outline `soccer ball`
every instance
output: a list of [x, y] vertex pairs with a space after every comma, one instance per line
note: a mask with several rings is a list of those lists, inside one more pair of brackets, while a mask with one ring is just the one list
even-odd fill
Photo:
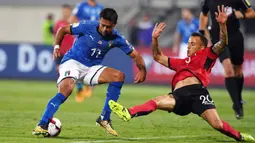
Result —
[[54, 117], [50, 120], [50, 122], [48, 126], [48, 134], [49, 132], [48, 136], [45, 137], [56, 137], [60, 134], [62, 126], [62, 125], [59, 119], [58, 119]]

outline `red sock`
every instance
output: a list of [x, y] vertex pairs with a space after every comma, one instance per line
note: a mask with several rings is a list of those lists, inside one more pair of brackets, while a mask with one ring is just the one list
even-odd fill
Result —
[[240, 132], [237, 131], [233, 128], [226, 122], [222, 120], [223, 125], [223, 129], [219, 131], [222, 133], [230, 137], [236, 139], [234, 140], [240, 141], [241, 139], [241, 137]]
[[134, 117], [146, 115], [156, 110], [157, 109], [157, 105], [155, 101], [151, 100], [149, 100], [149, 101], [143, 104], [131, 107], [130, 109], [129, 107], [129, 111], [132, 117]]

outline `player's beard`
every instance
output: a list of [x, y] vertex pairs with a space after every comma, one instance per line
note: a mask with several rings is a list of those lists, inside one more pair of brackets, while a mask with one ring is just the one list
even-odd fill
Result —
[[113, 32], [103, 32], [103, 36], [110, 36], [112, 33]]

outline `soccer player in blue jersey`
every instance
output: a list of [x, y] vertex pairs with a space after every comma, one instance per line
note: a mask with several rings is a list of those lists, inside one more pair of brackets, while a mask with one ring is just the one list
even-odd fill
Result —
[[[99, 20], [100, 16], [99, 16], [102, 9], [103, 11], [103, 7], [102, 5], [97, 3], [96, 0], [86, 0], [88, 1], [84, 1], [76, 5], [76, 6], [73, 11], [73, 15], [71, 16], [70, 21], [72, 23], [77, 23], [83, 20]], [[91, 96], [92, 92], [92, 88], [86, 85], [83, 88], [83, 84], [81, 82], [77, 82], [77, 94], [75, 97], [76, 102], [82, 102], [84, 99], [84, 97], [88, 97]]]
[[185, 58], [187, 57], [187, 53], [188, 41], [189, 38], [193, 32], [197, 32], [199, 29], [199, 21], [196, 17], [195, 19], [193, 15], [190, 10], [190, 9], [185, 8], [183, 9], [182, 10], [182, 19], [178, 21], [177, 25], [177, 29], [176, 30], [174, 44], [173, 49], [174, 53], [175, 51], [176, 53], [179, 48], [179, 58]]
[[91, 21], [95, 20], [99, 20], [100, 18], [99, 13], [100, 15], [100, 13], [103, 9], [104, 8], [103, 5], [97, 3], [96, 0], [88, 0], [86, 3], [85, 1], [78, 4], [76, 6], [73, 11], [73, 16], [71, 17], [71, 21], [73, 22], [77, 22], [83, 20], [91, 20]]
[[115, 10], [110, 8], [104, 8], [100, 14], [100, 21], [84, 21], [60, 28], [56, 35], [53, 57], [55, 58], [60, 55], [59, 45], [66, 34], [79, 35], [73, 46], [64, 56], [59, 67], [59, 78], [57, 82], [58, 88], [58, 92], [48, 103], [44, 113], [39, 123], [33, 131], [33, 135], [47, 135], [47, 128], [50, 120], [56, 112], [61, 104], [70, 96], [77, 81], [81, 81], [87, 85], [94, 85], [106, 83], [110, 83], [107, 90], [106, 98], [103, 110], [100, 116], [97, 118], [96, 123], [103, 127], [109, 133], [116, 136], [119, 134], [112, 128], [110, 117], [111, 111], [108, 104], [109, 100], [117, 101], [120, 95], [120, 91], [124, 81], [125, 76], [122, 72], [112, 68], [101, 65], [101, 63], [106, 53], [111, 49], [117, 47], [119, 48], [132, 58], [138, 67], [139, 71], [135, 78], [135, 83], [139, 83], [144, 81], [146, 77], [146, 71], [144, 62], [141, 56], [125, 38], [114, 28], [117, 22], [118, 16]]

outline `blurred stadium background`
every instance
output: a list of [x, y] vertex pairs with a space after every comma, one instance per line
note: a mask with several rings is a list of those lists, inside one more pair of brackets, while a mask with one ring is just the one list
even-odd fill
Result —
[[[232, 140], [225, 137], [212, 130], [209, 126], [194, 115], [183, 118], [159, 112], [149, 116], [149, 118], [142, 118], [130, 123], [123, 123], [113, 116], [114, 126], [119, 132], [121, 138], [115, 138], [105, 135], [103, 131], [94, 126], [95, 120], [99, 114], [102, 107], [106, 89], [105, 85], [95, 88], [92, 97], [88, 98], [81, 104], [76, 103], [72, 97], [60, 110], [56, 116], [60, 118], [64, 126], [63, 132], [58, 139], [48, 139], [36, 138], [31, 135], [32, 130], [41, 115], [48, 100], [54, 95], [57, 90], [55, 84], [57, 77], [54, 62], [51, 54], [53, 49], [51, 45], [43, 43], [43, 25], [48, 15], [52, 13], [54, 22], [61, 18], [61, 5], [66, 4], [70, 4], [74, 6], [83, 0], [0, 0], [0, 75], [0, 142], [74, 142], [78, 141], [83, 142], [181, 142], [213, 142], [231, 142]], [[195, 17], [199, 18], [200, 8], [200, 0], [96, 0], [106, 7], [112, 7], [118, 12], [119, 16], [117, 27], [136, 48], [142, 54], [147, 66], [148, 74], [147, 80], [144, 85], [132, 85], [133, 78], [137, 70], [131, 60], [123, 53], [117, 49], [112, 50], [104, 60], [104, 64], [122, 70], [126, 75], [126, 83], [132, 84], [124, 86], [120, 102], [128, 106], [140, 103], [158, 95], [164, 94], [169, 92], [170, 83], [173, 72], [157, 64], [153, 60], [149, 46], [139, 41], [141, 35], [138, 33], [142, 28], [141, 24], [145, 18], [153, 24], [160, 21], [166, 21], [167, 27], [160, 40], [160, 44], [168, 55], [177, 56], [172, 50], [177, 23], [181, 18], [181, 8], [190, 8]], [[244, 67], [245, 85], [244, 98], [247, 102], [245, 106], [245, 118], [241, 121], [237, 121], [231, 108], [232, 101], [224, 88], [224, 72], [220, 63], [218, 61], [213, 69], [211, 77], [211, 93], [218, 108], [222, 118], [228, 121], [236, 128], [255, 135], [255, 103], [255, 90], [255, 20], [241, 20], [241, 29], [244, 33], [246, 50], [245, 55]], [[249, 0], [252, 6], [255, 6], [255, 0]], [[196, 122], [201, 122], [200, 127]], [[193, 132], [195, 127], [196, 133]]]

